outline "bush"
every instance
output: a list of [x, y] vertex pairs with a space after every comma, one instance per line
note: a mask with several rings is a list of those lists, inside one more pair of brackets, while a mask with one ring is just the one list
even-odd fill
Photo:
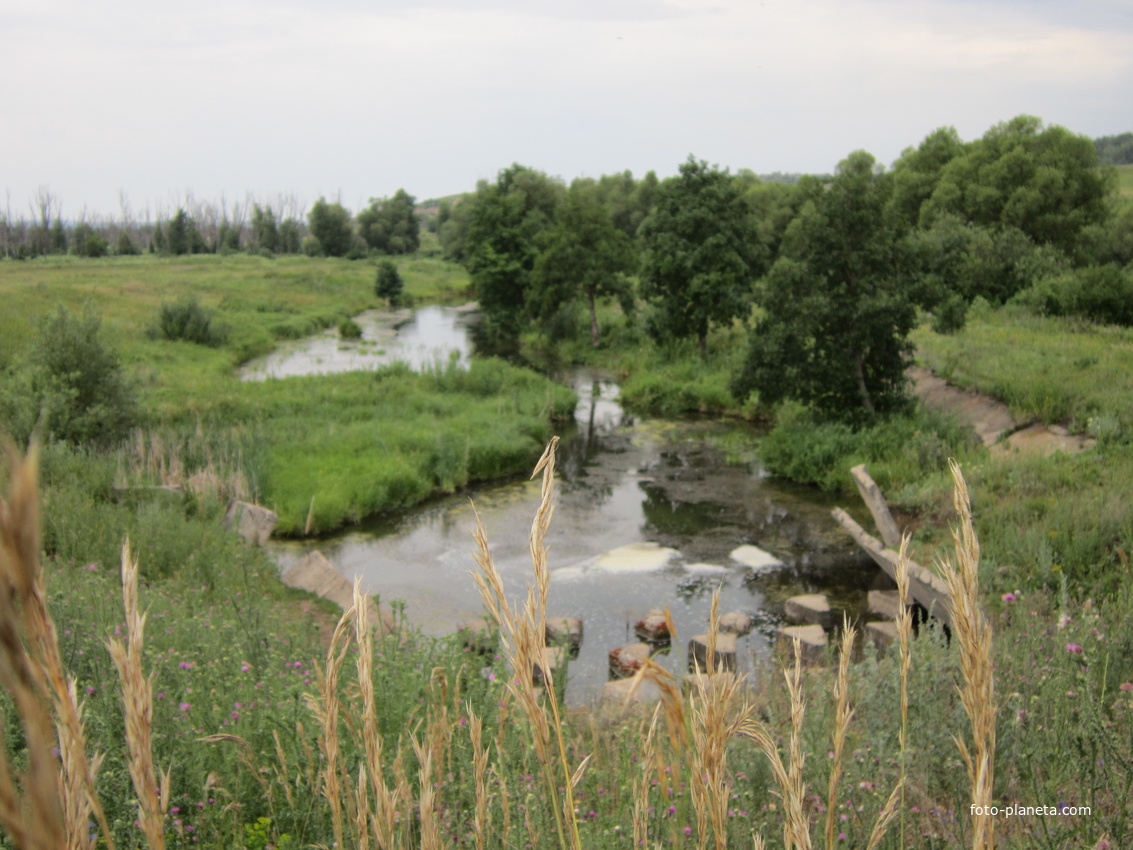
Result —
[[211, 347], [219, 347], [227, 341], [229, 333], [229, 327], [214, 323], [212, 312], [201, 306], [196, 296], [186, 296], [175, 302], [163, 302], [156, 322], [147, 332], [151, 339], [180, 340]]
[[348, 318], [342, 320], [338, 326], [338, 332], [341, 338], [346, 339], [360, 339], [362, 336], [362, 328], [356, 322]]
[[140, 411], [133, 387], [126, 378], [115, 351], [104, 343], [100, 335], [101, 319], [87, 307], [81, 317], [76, 317], [60, 306], [57, 311], [42, 320], [21, 367], [10, 371], [5, 382], [5, 392], [0, 395], [0, 419], [15, 439], [25, 443], [39, 424], [47, 438], [77, 444], [110, 444], [124, 439], [139, 420]]
[[1114, 263], [1100, 266], [1092, 266], [1041, 280], [1015, 297], [1014, 301], [1041, 315], [1058, 316], [1080, 316], [1098, 323], [1133, 326], [1133, 276]]

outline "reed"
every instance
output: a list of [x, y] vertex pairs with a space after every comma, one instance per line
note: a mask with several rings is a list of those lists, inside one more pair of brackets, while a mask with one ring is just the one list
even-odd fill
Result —
[[[996, 706], [992, 649], [992, 628], [980, 608], [978, 575], [980, 550], [973, 526], [970, 500], [966, 483], [958, 465], [952, 461], [951, 468], [954, 485], [954, 507], [959, 518], [959, 526], [953, 530], [954, 561], [941, 560], [939, 566], [950, 593], [950, 612], [955, 636], [959, 645], [960, 667], [963, 682], [960, 688], [961, 701], [970, 722], [972, 739], [971, 748], [959, 736], [953, 736], [967, 769], [973, 807], [992, 806], [996, 734]], [[973, 815], [972, 850], [991, 850], [994, 846], [994, 819], [986, 815]]]

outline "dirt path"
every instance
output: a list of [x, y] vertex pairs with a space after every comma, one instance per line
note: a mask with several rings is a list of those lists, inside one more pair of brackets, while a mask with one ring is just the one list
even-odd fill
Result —
[[996, 456], [1018, 452], [1050, 455], [1060, 451], [1071, 454], [1092, 448], [1096, 443], [1092, 438], [1073, 434], [1061, 426], [1016, 422], [1007, 405], [993, 398], [953, 386], [923, 367], [913, 367], [907, 372], [913, 382], [915, 393], [928, 408], [955, 413], [961, 421], [971, 426], [984, 445]]

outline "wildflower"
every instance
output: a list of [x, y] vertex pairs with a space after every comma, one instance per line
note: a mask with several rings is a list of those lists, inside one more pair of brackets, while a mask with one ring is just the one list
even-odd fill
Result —
[[1067, 643], [1065, 647], [1066, 651], [1072, 654], [1081, 654], [1083, 650], [1081, 646], [1075, 643]]
[[188, 670], [192, 668], [192, 663], [190, 662], [183, 661], [179, 663], [179, 668]]
[[1014, 593], [1009, 592], [1002, 595], [1001, 600], [1008, 603], [1015, 602], [1017, 598]]
[[190, 710], [191, 704], [187, 702], [180, 702], [179, 707], [182, 712], [186, 712]]
[[691, 826], [686, 826], [684, 829], [684, 833], [687, 837], [688, 836], [692, 834], [692, 831]]
[[1133, 691], [1133, 682], [1125, 682], [1120, 685], [1120, 690], [1123, 692], [1129, 692]]

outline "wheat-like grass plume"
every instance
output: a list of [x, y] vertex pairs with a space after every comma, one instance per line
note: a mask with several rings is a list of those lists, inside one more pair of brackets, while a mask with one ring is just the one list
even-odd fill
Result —
[[901, 724], [899, 734], [900, 762], [900, 849], [904, 850], [906, 843], [905, 814], [905, 788], [907, 776], [908, 730], [908, 683], [911, 665], [912, 613], [909, 606], [909, 559], [908, 548], [911, 540], [906, 533], [902, 538], [895, 572], [895, 576], [898, 587], [899, 607], [896, 622], [899, 646], [900, 703]]
[[834, 827], [838, 801], [837, 793], [842, 771], [842, 759], [847, 733], [854, 711], [849, 702], [849, 667], [856, 637], [856, 629], [844, 620], [841, 637], [838, 668], [835, 680], [834, 694], [835, 702], [834, 727], [832, 736], [833, 756], [827, 794], [826, 840], [828, 850], [833, 850], [835, 843]]
[[[545, 539], [553, 512], [554, 477], [557, 437], [552, 437], [531, 477], [542, 474], [540, 502], [533, 520], [529, 540], [534, 582], [528, 589], [527, 599], [522, 608], [513, 608], [506, 599], [502, 579], [492, 559], [483, 527], [477, 514], [474, 537], [477, 547], [476, 560], [482, 570], [474, 576], [486, 609], [500, 627], [505, 653], [512, 668], [507, 687], [526, 717], [554, 816], [560, 847], [582, 850], [573, 798], [574, 774], [567, 755], [556, 694], [553, 669], [546, 662], [546, 609], [549, 592], [550, 572]], [[549, 712], [542, 706], [534, 681], [534, 670], [538, 664], [549, 694]], [[561, 771], [561, 783], [554, 775]]]
[[349, 626], [353, 615], [353, 605], [341, 617], [333, 633], [327, 652], [325, 667], [317, 671], [317, 694], [304, 694], [305, 702], [315, 717], [321, 730], [318, 739], [323, 765], [319, 773], [321, 790], [329, 805], [331, 812], [333, 833], [338, 847], [345, 847], [344, 816], [343, 806], [344, 792], [340, 775], [340, 761], [339, 720], [341, 709], [338, 692], [339, 677], [348, 647]]
[[129, 770], [138, 800], [140, 824], [151, 850], [161, 850], [164, 846], [164, 821], [171, 789], [169, 772], [165, 771], [159, 780], [153, 761], [152, 744], [153, 674], [144, 677], [142, 666], [144, 633], [146, 615], [139, 612], [137, 596], [138, 561], [132, 557], [127, 540], [123, 547], [121, 561], [122, 592], [128, 635], [126, 641], [115, 638], [108, 641], [108, 648], [120, 680], [125, 715]]
[[[94, 846], [89, 824], [93, 817], [109, 850], [115, 848], [111, 832], [95, 789], [95, 778], [102, 760], [97, 754], [88, 758], [82, 717], [84, 705], [78, 700], [75, 680], [65, 674], [54, 622], [47, 609], [43, 571], [40, 562], [40, 527], [38, 497], [38, 448], [33, 446], [22, 461], [14, 449], [8, 447], [9, 497], [0, 500], [0, 595], [4, 596], [0, 616], [4, 628], [0, 636], [0, 676], [12, 692], [29, 742], [29, 771], [24, 785], [27, 817], [49, 819], [34, 829], [50, 840], [61, 823], [69, 848], [84, 848]], [[49, 728], [53, 716], [62, 767], [55, 794], [50, 794], [38, 747], [53, 737]], [[10, 821], [3, 813], [14, 800], [15, 786], [6, 765], [0, 765], [0, 820]], [[52, 711], [37, 710], [25, 718], [24, 712], [43, 699], [49, 700]], [[62, 818], [48, 814], [52, 795], [62, 803]]]
[[[973, 744], [971, 749], [958, 737], [954, 738], [968, 771], [973, 807], [992, 806], [996, 733], [995, 729], [996, 707], [992, 653], [992, 628], [980, 608], [978, 575], [980, 550], [974, 529], [967, 485], [957, 464], [953, 461], [951, 467], [954, 484], [954, 506], [959, 517], [959, 526], [953, 530], [955, 562], [941, 561], [940, 568], [950, 593], [949, 604], [953, 630], [959, 644], [961, 673], [963, 680], [960, 690], [961, 700], [970, 722]], [[973, 819], [972, 850], [992, 850], [994, 843], [994, 821], [990, 816], [975, 815]]]

